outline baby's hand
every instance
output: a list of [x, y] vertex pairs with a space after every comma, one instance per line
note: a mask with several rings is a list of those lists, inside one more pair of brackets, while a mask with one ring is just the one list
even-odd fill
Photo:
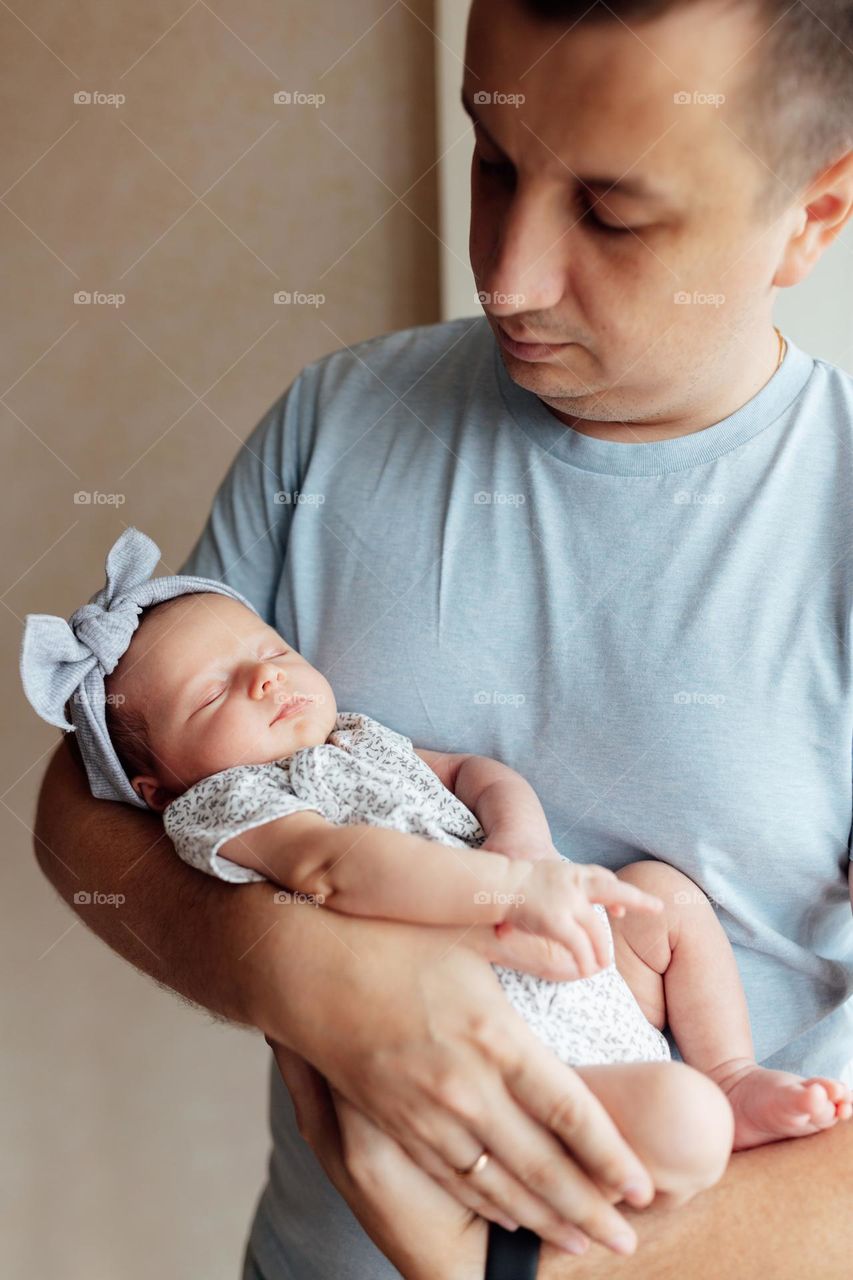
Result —
[[533, 862], [544, 860], [552, 860], [563, 861], [562, 856], [549, 838], [532, 838], [524, 831], [517, 834], [513, 831], [502, 834], [489, 834], [480, 847], [484, 851], [492, 851], [500, 853], [513, 860], [522, 860]]
[[589, 976], [607, 967], [610, 961], [607, 932], [592, 903], [600, 903], [615, 915], [622, 916], [628, 909], [656, 913], [664, 909], [662, 900], [618, 879], [614, 873], [602, 866], [547, 859], [534, 864], [526, 878], [519, 884], [515, 903], [502, 924], [495, 927], [500, 931], [512, 926], [525, 928], [535, 934], [550, 938], [568, 949], [576, 963], [579, 977]]

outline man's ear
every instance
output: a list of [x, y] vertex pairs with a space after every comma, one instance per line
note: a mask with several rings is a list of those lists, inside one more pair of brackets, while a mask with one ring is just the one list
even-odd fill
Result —
[[138, 795], [152, 810], [162, 813], [167, 805], [175, 796], [160, 784], [158, 779], [149, 775], [136, 775], [131, 780], [131, 785]]
[[798, 283], [807, 277], [818, 260], [843, 229], [853, 213], [853, 150], [846, 153], [816, 178], [802, 197], [797, 228], [785, 247], [783, 256], [772, 282], [775, 287], [788, 287]]

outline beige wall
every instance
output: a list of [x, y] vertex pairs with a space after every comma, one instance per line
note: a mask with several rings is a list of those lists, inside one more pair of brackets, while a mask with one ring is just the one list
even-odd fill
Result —
[[[124, 526], [135, 523], [159, 541], [167, 568], [176, 567], [201, 527], [214, 487], [253, 424], [306, 362], [341, 346], [388, 330], [433, 321], [438, 316], [432, 14], [432, 1], [195, 0], [84, 0], [72, 6], [51, 0], [0, 6], [3, 93], [0, 220], [7, 271], [0, 373], [3, 450], [2, 670], [6, 728], [0, 746], [3, 837], [3, 1046], [0, 1085], [6, 1136], [0, 1157], [0, 1272], [9, 1277], [229, 1280], [237, 1274], [243, 1234], [261, 1178], [265, 1153], [265, 1046], [250, 1034], [218, 1026], [167, 996], [110, 954], [56, 899], [32, 861], [29, 830], [37, 784], [56, 733], [36, 719], [19, 691], [16, 669], [21, 620], [29, 610], [67, 614], [100, 584], [104, 551]], [[321, 307], [273, 305], [275, 290], [326, 295]], [[323, 106], [273, 104], [276, 89], [326, 95]], [[74, 304], [78, 290], [126, 295], [119, 306]], [[77, 92], [126, 95], [122, 106], [73, 102]], [[119, 502], [74, 504], [80, 492], [119, 495]]]

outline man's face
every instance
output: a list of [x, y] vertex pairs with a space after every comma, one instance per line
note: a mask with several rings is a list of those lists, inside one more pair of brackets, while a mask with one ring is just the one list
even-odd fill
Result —
[[[477, 119], [472, 173], [471, 262], [486, 314], [500, 343], [502, 325], [511, 337], [570, 345], [525, 353], [501, 343], [502, 356], [513, 379], [562, 413], [600, 421], [660, 419], [701, 402], [734, 352], [742, 362], [748, 345], [766, 359], [776, 265], [793, 225], [791, 209], [769, 211], [760, 197], [772, 175], [746, 145], [738, 98], [742, 78], [760, 49], [761, 26], [750, 11], [701, 1], [631, 29], [618, 20], [572, 28], [531, 18], [516, 0], [474, 0], [469, 25], [463, 97]], [[649, 186], [648, 195], [611, 186], [620, 179]]]

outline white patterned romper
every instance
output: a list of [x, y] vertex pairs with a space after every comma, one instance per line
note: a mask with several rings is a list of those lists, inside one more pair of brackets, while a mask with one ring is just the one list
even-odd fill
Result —
[[[433, 770], [417, 756], [410, 739], [361, 714], [341, 712], [326, 743], [303, 749], [277, 762], [233, 767], [200, 781], [165, 808], [165, 827], [181, 857], [194, 867], [232, 883], [265, 878], [218, 855], [220, 846], [235, 835], [290, 813], [311, 809], [337, 825], [364, 823], [414, 834], [448, 845], [478, 847], [486, 837], [474, 814], [440, 782]], [[648, 1022], [613, 961], [613, 943], [606, 911], [595, 905], [608, 934], [610, 957], [608, 968], [588, 978], [558, 983], [499, 966], [493, 966], [507, 997], [531, 1028], [564, 1062], [573, 1065], [640, 1060], [663, 1060], [671, 1057], [666, 1038]]]

